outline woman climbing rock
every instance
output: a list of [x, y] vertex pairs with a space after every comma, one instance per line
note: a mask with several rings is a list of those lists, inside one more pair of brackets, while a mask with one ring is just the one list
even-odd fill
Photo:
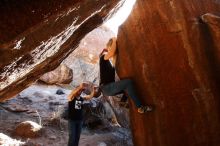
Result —
[[[128, 95], [127, 96], [131, 98], [135, 104], [139, 113], [143, 113], [150, 112], [153, 110], [152, 106], [148, 105], [144, 106], [139, 99], [136, 93], [133, 82], [131, 79], [124, 79], [115, 82], [115, 65], [117, 57], [117, 45], [116, 38], [111, 38], [108, 42], [105, 49], [104, 48], [100, 54], [100, 58], [99, 62], [100, 68], [100, 82], [99, 91], [103, 93], [103, 95], [108, 96], [113, 96], [124, 92]], [[110, 60], [110, 59], [112, 59], [111, 63]]]

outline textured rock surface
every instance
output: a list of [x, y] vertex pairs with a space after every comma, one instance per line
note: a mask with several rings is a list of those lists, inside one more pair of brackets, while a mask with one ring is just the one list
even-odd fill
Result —
[[54, 70], [45, 74], [44, 75], [40, 77], [40, 80], [48, 84], [69, 84], [72, 80], [73, 76], [73, 72], [72, 69], [71, 69], [64, 64], [62, 64]]
[[13, 134], [17, 136], [19, 136], [23, 138], [34, 138], [39, 137], [42, 131], [42, 126], [41, 126], [38, 124], [32, 121], [26, 121], [24, 122], [23, 122], [17, 125], [15, 129]]
[[[119, 52], [118, 69], [118, 73], [121, 78], [130, 77], [135, 81], [140, 98], [143, 103], [155, 104], [156, 108], [154, 112], [144, 115], [139, 115], [132, 105], [131, 119], [134, 139], [134, 144], [138, 146], [199, 146], [203, 145], [218, 146], [220, 142], [219, 138], [220, 134], [219, 101], [220, 97], [219, 90], [219, 64], [218, 60], [219, 56], [219, 24], [220, 0], [168, 0], [137, 0], [133, 10], [127, 21], [120, 27], [118, 35]], [[216, 16], [204, 16], [206, 23], [200, 20], [201, 16], [209, 12]]]
[[62, 1], [64, 0], [34, 1], [24, 0], [17, 2], [10, 0], [8, 1], [0, 1], [0, 12], [1, 16], [0, 29], [0, 74], [0, 102], [14, 95], [25, 88], [45, 72], [55, 69], [64, 58], [76, 48], [80, 40], [89, 32], [98, 26], [120, 6], [124, 0], [117, 0], [107, 1], [109, 0], [98, 1], [84, 0], [79, 2], [78, 0], [72, 0]]
[[211, 51], [212, 55], [212, 57], [211, 55], [213, 61], [212, 63], [215, 69], [215, 71], [217, 75], [216, 77], [219, 77], [215, 79], [219, 80], [218, 81], [219, 84], [220, 80], [219, 76], [220, 72], [220, 42], [219, 44], [220, 38], [220, 14], [219, 16], [209, 13], [206, 14], [201, 17], [202, 19], [208, 26], [211, 37], [211, 39], [213, 46]]

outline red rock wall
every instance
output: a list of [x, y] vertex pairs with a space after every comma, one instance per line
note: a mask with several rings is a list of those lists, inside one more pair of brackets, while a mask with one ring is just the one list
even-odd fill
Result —
[[27, 87], [44, 73], [54, 69], [77, 47], [80, 41], [84, 36], [95, 28], [102, 24], [105, 19], [119, 8], [124, 1], [125, 0], [114, 0], [110, 1], [106, 0], [99, 1], [83, 0], [37, 0], [38, 1], [32, 0], [1, 0], [0, 3], [0, 75], [0, 102], [12, 97]]
[[219, 103], [220, 95], [219, 91], [220, 87], [220, 61], [219, 47], [220, 37], [220, 23], [219, 19], [220, 13], [220, 0], [137, 0], [133, 10], [127, 21], [120, 27], [118, 35], [119, 54], [119, 58], [117, 66], [119, 77], [124, 78], [129, 77], [133, 79], [136, 85], [139, 96], [144, 104], [152, 104], [156, 107], [154, 112], [143, 115], [138, 114], [134, 106], [132, 106], [131, 117], [134, 144], [137, 146], [220, 146], [220, 107]]
[[23, 32], [28, 28], [38, 24], [39, 23], [46, 20], [50, 17], [59, 13], [66, 10], [68, 8], [74, 7], [74, 5], [80, 0], [39, 0], [35, 1], [25, 0], [1, 0], [0, 3], [0, 19], [1, 17], [0, 26], [0, 31], [1, 29], [0, 38], [1, 38], [0, 43], [4, 43], [13, 39], [18, 35]]

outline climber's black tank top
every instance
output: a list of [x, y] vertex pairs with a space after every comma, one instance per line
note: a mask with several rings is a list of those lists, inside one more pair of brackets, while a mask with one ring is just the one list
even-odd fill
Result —
[[115, 69], [111, 64], [109, 60], [104, 60], [104, 56], [103, 54], [100, 58], [99, 62], [100, 70], [100, 85], [105, 85], [107, 84], [115, 81]]

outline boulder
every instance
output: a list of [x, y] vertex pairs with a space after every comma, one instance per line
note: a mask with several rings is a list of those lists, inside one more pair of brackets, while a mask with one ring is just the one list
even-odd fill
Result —
[[73, 76], [73, 72], [72, 69], [71, 69], [64, 64], [61, 64], [59, 67], [54, 70], [47, 73], [42, 76], [41, 76], [39, 80], [40, 80], [48, 84], [69, 84], [72, 80]]
[[108, 115], [111, 115], [111, 120], [114, 125], [119, 125], [126, 128], [130, 128], [130, 119], [129, 115], [130, 116], [129, 112], [128, 103], [127, 101], [121, 101], [121, 95], [119, 96], [115, 96], [105, 97], [106, 102], [105, 102], [102, 104], [108, 103], [111, 107], [110, 111], [113, 113]]
[[0, 145], [3, 146], [20, 146], [24, 144], [24, 142], [14, 139], [2, 133], [0, 133]]
[[35, 138], [40, 136], [42, 131], [42, 126], [34, 122], [30, 121], [26, 121], [24, 122], [23, 122], [17, 125], [13, 133], [13, 135], [18, 136], [24, 138]]
[[46, 1], [42, 0], [36, 1], [31, 1], [25, 0], [21, 2], [7, 1], [0, 1], [0, 19], [1, 17], [0, 26], [0, 101], [3, 101], [14, 96], [30, 85], [46, 72], [53, 70], [77, 47], [81, 39], [88, 33], [100, 25], [106, 20], [110, 18], [121, 6], [125, 0], [104, 0], [100, 1], [82, 0], [52, 0]]
[[117, 65], [117, 72], [120, 78], [132, 78], [135, 84], [139, 97], [143, 104], [151, 104], [155, 105], [155, 110], [150, 113], [140, 115], [132, 102], [130, 105], [130, 116], [134, 145], [141, 146], [196, 146], [207, 145], [218, 146], [220, 142], [219, 138], [220, 134], [220, 116], [219, 112], [220, 106], [220, 84], [219, 80], [220, 68], [219, 44], [220, 40], [219, 33], [220, 23], [220, 4], [219, 0], [141, 0], [137, 0], [129, 17], [119, 29], [118, 36], [118, 45], [119, 55]]
[[60, 89], [58, 89], [56, 92], [57, 96], [58, 95], [66, 94]]
[[[110, 127], [112, 126], [121, 127], [121, 126], [118, 121], [119, 116], [116, 112], [116, 110], [118, 110], [121, 108], [117, 108], [113, 105], [106, 99], [109, 97], [100, 97], [102, 98], [95, 99], [85, 102], [84, 107], [85, 113], [84, 124], [88, 127], [92, 129], [96, 129]], [[127, 125], [129, 124], [127, 120], [124, 120], [122, 126]], [[128, 114], [128, 110], [127, 112], [123, 111], [125, 116], [126, 115]]]

